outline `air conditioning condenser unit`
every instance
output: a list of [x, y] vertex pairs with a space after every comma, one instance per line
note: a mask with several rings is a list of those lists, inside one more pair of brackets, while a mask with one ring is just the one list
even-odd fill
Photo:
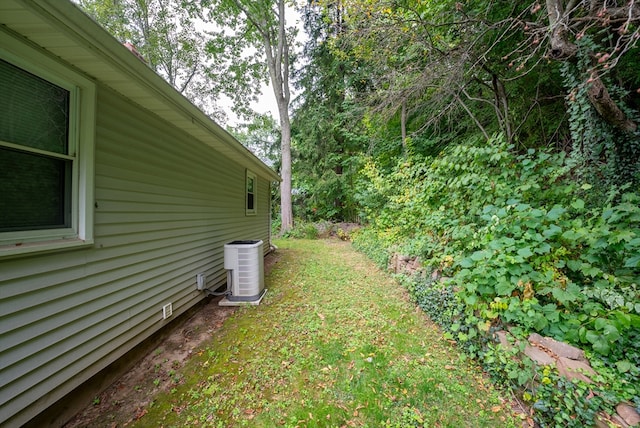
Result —
[[224, 267], [227, 271], [227, 282], [229, 294], [219, 302], [219, 305], [226, 306], [232, 306], [246, 304], [251, 304], [255, 305], [259, 304], [266, 292], [264, 285], [264, 265], [263, 240], [240, 240], [227, 243], [224, 247]]

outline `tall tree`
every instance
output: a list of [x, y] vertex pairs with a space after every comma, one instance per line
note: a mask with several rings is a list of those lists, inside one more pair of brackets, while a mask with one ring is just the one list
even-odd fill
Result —
[[[291, 123], [289, 113], [289, 105], [291, 100], [290, 85], [290, 63], [293, 53], [291, 49], [295, 36], [295, 28], [287, 26], [286, 18], [287, 4], [284, 0], [209, 0], [204, 3], [210, 6], [209, 18], [220, 28], [224, 29], [220, 34], [219, 42], [209, 42], [210, 50], [232, 49], [239, 53], [234, 66], [237, 70], [254, 70], [253, 74], [238, 74], [237, 78], [251, 81], [257, 87], [262, 76], [254, 61], [261, 58], [263, 67], [266, 67], [278, 108], [281, 136], [281, 212], [282, 232], [286, 232], [293, 226], [291, 170]], [[257, 58], [253, 52], [260, 54]]]
[[336, 57], [329, 44], [334, 37], [343, 31], [343, 10], [339, 1], [326, 5], [309, 2], [302, 11], [307, 38], [304, 50], [305, 64], [297, 72], [297, 81], [302, 91], [296, 102], [293, 124], [295, 162], [293, 180], [296, 188], [301, 191], [295, 196], [294, 205], [297, 215], [313, 220], [321, 219], [339, 221], [354, 221], [358, 214], [354, 198], [356, 182], [354, 178], [359, 166], [359, 154], [362, 150], [362, 140], [359, 136], [359, 121], [354, 109], [355, 94], [360, 91], [361, 82], [366, 82], [366, 70], [359, 70], [357, 64], [347, 56]]

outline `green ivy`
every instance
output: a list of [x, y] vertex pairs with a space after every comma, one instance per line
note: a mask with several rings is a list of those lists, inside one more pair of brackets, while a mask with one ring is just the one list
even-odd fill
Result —
[[[556, 427], [579, 428], [587, 426], [594, 426], [597, 413], [604, 410], [611, 414], [617, 401], [610, 393], [582, 382], [574, 382], [560, 376], [547, 367], [539, 372], [540, 382], [530, 399], [533, 403], [535, 421], [542, 427]], [[597, 388], [597, 394], [593, 391]]]
[[[587, 95], [593, 71], [593, 54], [605, 50], [590, 35], [586, 35], [576, 42], [578, 49], [576, 62], [565, 61], [561, 67], [561, 75], [568, 94], [567, 99], [569, 123], [573, 146], [571, 159], [577, 167], [575, 172], [583, 178], [595, 182], [600, 182], [607, 187], [612, 184], [640, 183], [640, 131], [622, 132], [606, 122], [598, 113], [591, 103]], [[612, 78], [606, 74], [601, 77], [607, 89], [619, 106], [623, 109], [626, 116], [637, 122], [639, 113], [628, 108], [623, 100], [629, 96], [625, 91], [612, 83]]]

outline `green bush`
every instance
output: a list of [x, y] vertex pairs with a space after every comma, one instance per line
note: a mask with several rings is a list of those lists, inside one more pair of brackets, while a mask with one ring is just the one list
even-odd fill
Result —
[[319, 235], [319, 231], [313, 223], [306, 222], [301, 220], [296, 220], [294, 223], [294, 227], [282, 234], [282, 238], [307, 239], [318, 239]]

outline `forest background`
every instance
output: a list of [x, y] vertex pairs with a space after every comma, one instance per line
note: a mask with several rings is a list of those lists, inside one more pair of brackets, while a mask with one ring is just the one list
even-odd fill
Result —
[[[420, 259], [423, 275], [403, 279], [418, 304], [471, 356], [479, 359], [498, 381], [510, 386], [535, 409], [535, 419], [542, 426], [591, 426], [598, 412], [611, 413], [619, 401], [640, 408], [640, 121], [640, 4], [633, 0], [460, 1], [442, 0], [315, 0], [303, 3], [275, 0], [77, 0], [84, 9], [124, 43], [130, 43], [152, 68], [214, 119], [226, 122], [220, 102], [226, 96], [242, 123], [228, 130], [283, 176], [283, 185], [274, 194], [274, 223], [285, 236], [315, 235], [317, 221], [362, 223], [365, 227], [353, 237], [355, 245], [385, 267], [394, 253]], [[539, 370], [494, 344], [493, 333], [506, 328], [518, 340], [536, 332], [583, 348], [598, 377], [592, 384], [567, 382], [552, 372]], [[274, 90], [279, 119], [253, 112], [251, 108], [265, 82]], [[293, 25], [292, 11], [301, 16], [303, 27]]]

